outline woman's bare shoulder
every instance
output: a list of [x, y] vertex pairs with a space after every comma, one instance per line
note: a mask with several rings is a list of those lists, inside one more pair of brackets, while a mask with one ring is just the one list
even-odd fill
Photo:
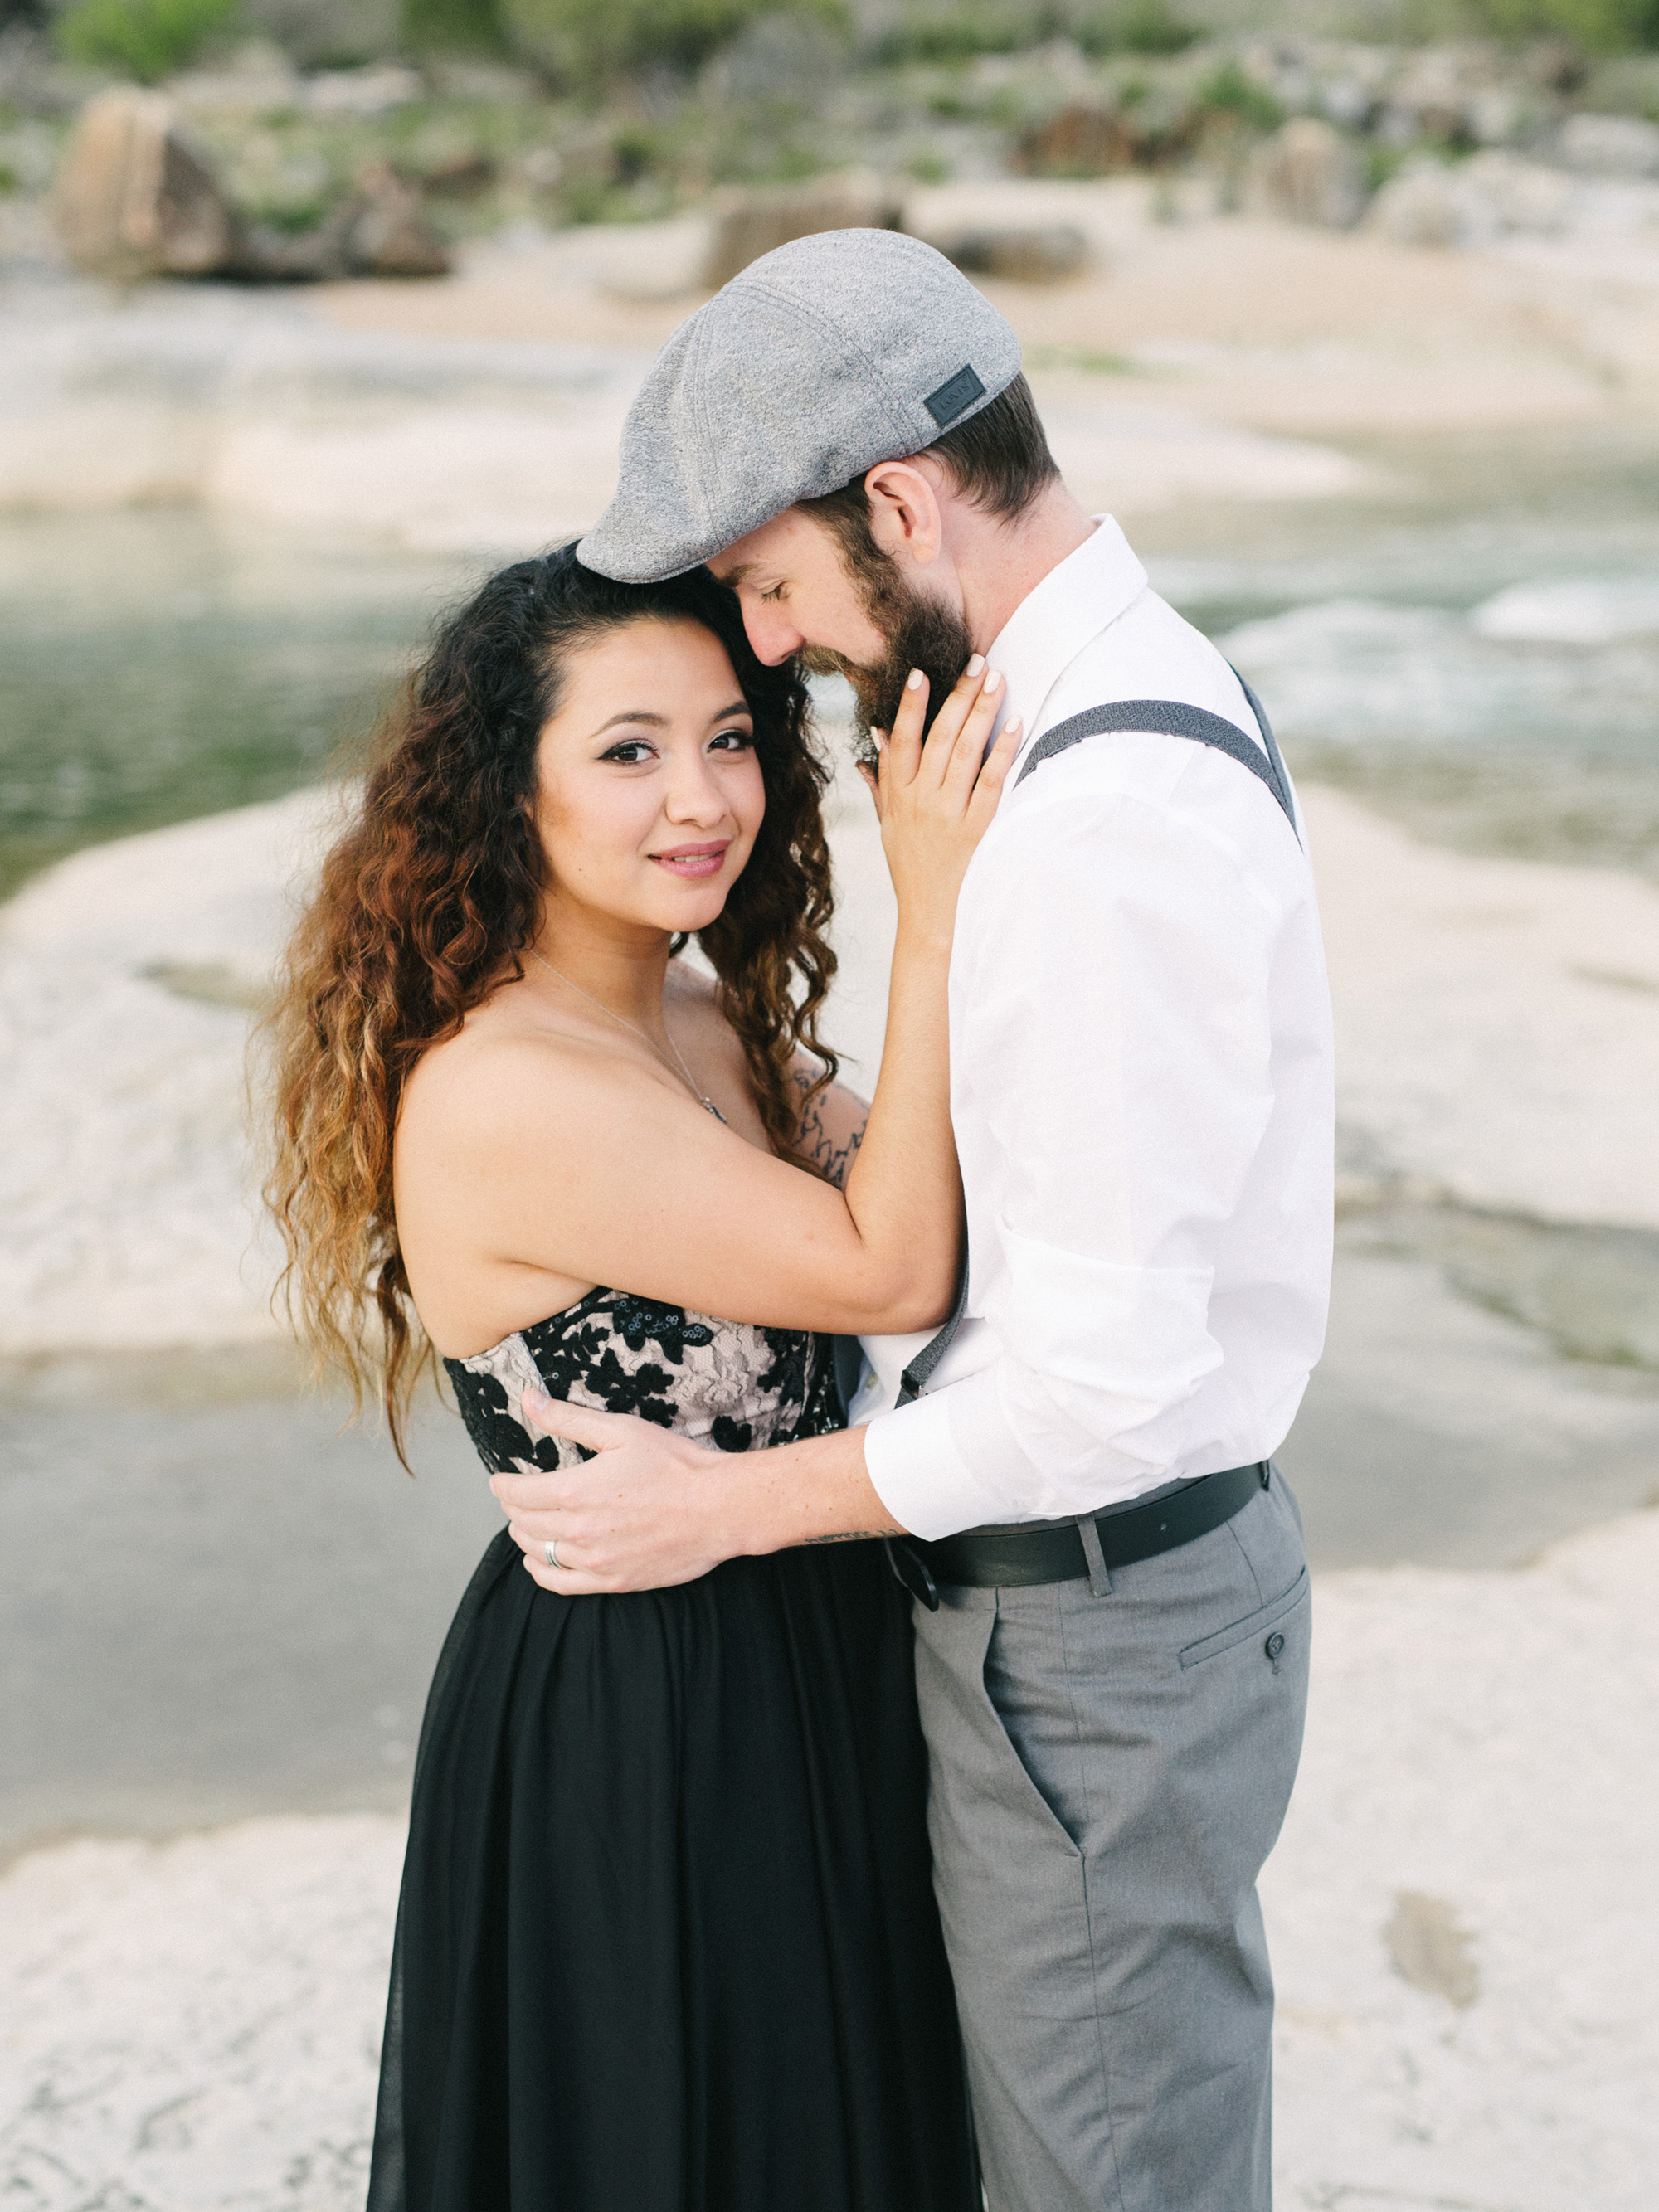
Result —
[[514, 1126], [554, 1130], [561, 1121], [613, 1103], [617, 1088], [627, 1079], [612, 1055], [578, 1036], [565, 1035], [520, 1016], [511, 1005], [491, 1001], [469, 1013], [460, 1030], [423, 1052], [405, 1085], [398, 1130], [402, 1136], [434, 1135], [471, 1149], [495, 1143]]

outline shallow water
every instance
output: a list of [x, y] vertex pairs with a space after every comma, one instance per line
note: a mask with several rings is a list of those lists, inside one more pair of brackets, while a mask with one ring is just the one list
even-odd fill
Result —
[[[1257, 686], [1299, 774], [1340, 784], [1438, 840], [1468, 849], [1659, 871], [1659, 428], [1635, 425], [1491, 441], [1421, 440], [1357, 448], [1382, 489], [1363, 498], [1172, 510], [1131, 526], [1157, 586], [1223, 646]], [[0, 519], [0, 896], [49, 860], [86, 843], [279, 795], [319, 776], [348, 734], [362, 732], [439, 608], [477, 571], [459, 557], [292, 534], [182, 508]]]
[[1364, 499], [1168, 514], [1134, 530], [1156, 586], [1225, 649], [1259, 690], [1298, 774], [1344, 787], [1437, 841], [1469, 850], [1659, 872], [1659, 428], [1635, 423], [1481, 442], [1464, 437], [1370, 445], [1360, 450], [1383, 488]]
[[352, 547], [212, 519], [193, 510], [139, 510], [87, 515], [0, 517], [0, 896], [48, 862], [89, 843], [280, 795], [322, 775], [347, 733], [366, 728], [437, 607], [459, 586], [461, 564], [375, 546]]

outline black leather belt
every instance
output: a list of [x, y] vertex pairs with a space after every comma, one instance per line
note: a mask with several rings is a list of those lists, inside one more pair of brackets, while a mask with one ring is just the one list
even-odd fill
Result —
[[[929, 1543], [910, 1536], [888, 1540], [889, 1559], [900, 1583], [930, 1609], [938, 1609], [939, 1584], [984, 1588], [1032, 1586], [1086, 1577], [1091, 1569], [1077, 1523], [994, 1532], [969, 1531]], [[1223, 1525], [1271, 1481], [1271, 1462], [1218, 1471], [1148, 1503], [1091, 1516], [1106, 1569], [1122, 1567], [1177, 1547]]]

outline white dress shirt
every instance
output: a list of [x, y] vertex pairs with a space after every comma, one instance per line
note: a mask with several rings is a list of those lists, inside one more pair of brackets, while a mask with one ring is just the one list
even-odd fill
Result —
[[1334, 1120], [1331, 1018], [1313, 883], [1304, 848], [1266, 784], [1217, 749], [1166, 734], [1098, 734], [1046, 761], [1019, 785], [1020, 761], [1044, 732], [1087, 708], [1129, 698], [1176, 699], [1224, 717], [1261, 743], [1243, 688], [1218, 652], [1155, 594], [1115, 521], [1101, 517], [1094, 533], [1023, 601], [988, 653], [1027, 731], [994, 821], [971, 862], [960, 895], [950, 978], [951, 1109], [965, 1190], [970, 1269], [963, 1324], [922, 1399], [894, 1410], [901, 1370], [933, 1334], [866, 1340], [866, 1371], [852, 1419], [867, 1423], [866, 1465], [879, 1497], [904, 1528], [931, 1540], [970, 1527], [1071, 1516], [1182, 1479], [1267, 1458], [1284, 1440], [1323, 1342], [1331, 1261]]

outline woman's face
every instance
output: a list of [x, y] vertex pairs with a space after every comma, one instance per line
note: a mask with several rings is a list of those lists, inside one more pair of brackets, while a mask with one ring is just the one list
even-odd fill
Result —
[[715, 920], [748, 859], [764, 814], [765, 797], [750, 717], [724, 646], [695, 622], [641, 618], [575, 649], [565, 662], [560, 703], [538, 740], [536, 819], [551, 869], [551, 908], [569, 906], [659, 931], [696, 931]]

